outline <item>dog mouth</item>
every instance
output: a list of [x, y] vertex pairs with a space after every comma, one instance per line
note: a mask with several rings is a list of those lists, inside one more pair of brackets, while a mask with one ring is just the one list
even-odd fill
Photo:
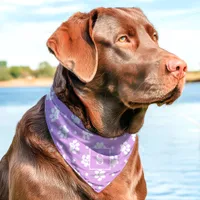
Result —
[[138, 102], [130, 102], [126, 103], [127, 109], [123, 114], [121, 118], [120, 123], [121, 127], [127, 132], [131, 133], [135, 133], [139, 131], [141, 128], [144, 122], [144, 118], [149, 105], [153, 104], [157, 104], [158, 106], [162, 106], [163, 104], [167, 104], [167, 105], [172, 103], [180, 96], [180, 92], [178, 88], [176, 86], [175, 88], [162, 98], [156, 101], [146, 102], [136, 103]]
[[172, 104], [180, 95], [181, 93], [179, 89], [177, 88], [179, 87], [175, 87], [167, 96], [166, 98], [160, 101], [156, 102], [155, 103], [159, 106], [161, 106], [165, 104], [168, 105]]
[[133, 109], [138, 108], [143, 108], [147, 107], [152, 104], [158, 104], [156, 105], [161, 106], [165, 104], [168, 105], [172, 104], [180, 95], [180, 91], [177, 86], [172, 90], [168, 93], [168, 94], [161, 98], [155, 101], [143, 102], [133, 102], [129, 101], [128, 103], [128, 107]]

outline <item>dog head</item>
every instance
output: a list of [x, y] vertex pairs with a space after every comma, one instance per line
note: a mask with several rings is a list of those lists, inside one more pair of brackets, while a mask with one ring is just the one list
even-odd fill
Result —
[[136, 8], [99, 8], [87, 13], [78, 13], [72, 16], [68, 21], [63, 23], [47, 41], [47, 46], [65, 68], [71, 72], [70, 78], [74, 91], [84, 105], [88, 114], [92, 124], [102, 136], [109, 137], [119, 136], [125, 132], [135, 133], [142, 127], [146, 111], [149, 105], [153, 103], [160, 105], [173, 103], [181, 94], [185, 80], [185, 73], [187, 68], [186, 63], [175, 55], [159, 47], [158, 40], [158, 33], [140, 9]]

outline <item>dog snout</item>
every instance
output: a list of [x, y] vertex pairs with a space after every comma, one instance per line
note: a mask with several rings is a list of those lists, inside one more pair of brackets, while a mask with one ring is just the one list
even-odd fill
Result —
[[171, 58], [167, 60], [165, 65], [168, 71], [169, 72], [176, 78], [180, 80], [181, 79], [185, 76], [187, 69], [187, 64], [182, 60], [178, 58]]

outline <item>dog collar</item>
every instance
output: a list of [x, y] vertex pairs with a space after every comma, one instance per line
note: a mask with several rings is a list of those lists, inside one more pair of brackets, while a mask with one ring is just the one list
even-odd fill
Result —
[[83, 180], [93, 188], [96, 192], [100, 192], [114, 180], [118, 176], [125, 166], [132, 152], [135, 141], [135, 134], [133, 135], [126, 133], [124, 135], [114, 138], [105, 138], [95, 134], [86, 129], [79, 118], [72, 113], [58, 98], [52, 88], [51, 91], [46, 97], [45, 102], [45, 116], [48, 128], [54, 143], [57, 149], [64, 159]]

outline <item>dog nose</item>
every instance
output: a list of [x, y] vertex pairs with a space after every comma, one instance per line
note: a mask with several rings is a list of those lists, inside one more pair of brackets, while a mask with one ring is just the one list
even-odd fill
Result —
[[180, 79], [184, 77], [186, 73], [187, 69], [187, 64], [182, 60], [177, 58], [173, 58], [167, 61], [169, 62], [166, 63], [166, 67], [169, 72], [171, 72], [172, 75], [177, 78]]

